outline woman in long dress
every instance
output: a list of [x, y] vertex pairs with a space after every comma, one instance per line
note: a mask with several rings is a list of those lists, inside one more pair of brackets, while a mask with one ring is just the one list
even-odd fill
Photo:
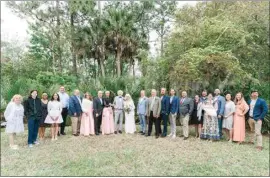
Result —
[[44, 92], [42, 94], [41, 104], [42, 106], [42, 116], [40, 120], [39, 121], [39, 136], [40, 140], [44, 140], [45, 136], [45, 130], [47, 126], [48, 128], [48, 124], [44, 123], [45, 120], [48, 114], [48, 108], [47, 110], [48, 102], [48, 94]]
[[[211, 141], [214, 140], [219, 140], [220, 138], [219, 132], [218, 123], [217, 113], [215, 108], [212, 94], [209, 94], [206, 102], [201, 105], [201, 110], [202, 108], [205, 112], [204, 113], [204, 121], [201, 135], [199, 136], [203, 139], [207, 139]], [[202, 112], [198, 111], [198, 116], [201, 117], [200, 114]]]
[[94, 125], [93, 110], [93, 106], [92, 97], [89, 93], [85, 93], [84, 99], [82, 101], [82, 108], [83, 114], [82, 114], [80, 130], [80, 134], [85, 136], [94, 135]]
[[227, 138], [229, 138], [229, 142], [232, 142], [233, 132], [233, 115], [235, 111], [235, 105], [233, 101], [231, 101], [231, 94], [227, 94], [226, 97], [226, 101], [224, 115], [223, 123], [223, 127], [226, 131], [227, 135]]
[[189, 125], [194, 125], [195, 129], [195, 135], [196, 133], [195, 137], [197, 138], [197, 137], [199, 138], [201, 131], [202, 119], [199, 119], [197, 113], [198, 107], [200, 100], [199, 96], [197, 94], [194, 99], [194, 108], [192, 113], [191, 118], [189, 122]]
[[14, 143], [14, 139], [16, 135], [16, 133], [20, 133], [24, 132], [23, 115], [24, 117], [24, 108], [22, 104], [21, 105], [22, 97], [19, 95], [14, 95], [11, 101], [7, 106], [7, 107], [4, 113], [5, 120], [7, 121], [6, 130], [6, 132], [9, 136], [9, 140], [10, 148], [13, 149], [18, 149], [18, 145], [15, 145]]
[[125, 132], [127, 133], [134, 134], [134, 133], [136, 130], [136, 128], [134, 116], [135, 112], [134, 114], [135, 107], [134, 103], [130, 95], [128, 94], [126, 94], [125, 97], [124, 105], [125, 119]]
[[62, 110], [62, 105], [60, 101], [59, 95], [56, 93], [55, 92], [52, 96], [51, 101], [48, 102], [48, 114], [46, 118], [44, 123], [51, 124], [51, 131], [52, 141], [57, 140], [57, 135], [59, 128], [59, 124], [63, 122], [63, 119], [61, 114]]
[[104, 106], [102, 120], [102, 135], [107, 134], [113, 134], [114, 132], [114, 124], [113, 115], [113, 111], [112, 107], [113, 103], [112, 99], [110, 97], [110, 91], [106, 91], [105, 93], [105, 97], [103, 101], [104, 101]]
[[245, 115], [248, 111], [249, 110], [249, 106], [248, 105], [244, 99], [243, 94], [239, 92], [239, 93], [236, 94], [235, 99], [236, 110], [235, 111], [234, 117], [233, 134], [233, 141], [237, 141], [239, 145], [240, 144], [244, 141], [245, 141]]

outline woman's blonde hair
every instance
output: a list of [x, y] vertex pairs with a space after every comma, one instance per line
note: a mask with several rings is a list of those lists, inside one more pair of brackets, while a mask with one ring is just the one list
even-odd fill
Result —
[[16, 98], [19, 98], [21, 102], [22, 100], [22, 96], [18, 94], [16, 94], [13, 96], [11, 101], [14, 102]]

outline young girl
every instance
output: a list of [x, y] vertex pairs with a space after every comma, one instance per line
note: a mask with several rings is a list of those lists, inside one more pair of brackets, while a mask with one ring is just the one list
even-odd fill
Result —
[[24, 132], [23, 115], [24, 117], [24, 109], [21, 103], [22, 99], [23, 98], [19, 95], [14, 95], [10, 103], [8, 104], [6, 109], [4, 113], [4, 116], [7, 122], [6, 129], [6, 133], [10, 134], [9, 135], [9, 140], [11, 150], [12, 149], [18, 149], [18, 145], [15, 145], [14, 142], [14, 138], [17, 132], [18, 133]]
[[49, 101], [48, 106], [48, 114], [45, 120], [45, 123], [51, 124], [51, 129], [52, 141], [57, 140], [57, 135], [59, 126], [57, 125], [63, 122], [62, 115], [61, 116], [62, 109], [62, 105], [60, 101], [59, 95], [56, 93], [55, 92], [52, 96], [51, 101]]

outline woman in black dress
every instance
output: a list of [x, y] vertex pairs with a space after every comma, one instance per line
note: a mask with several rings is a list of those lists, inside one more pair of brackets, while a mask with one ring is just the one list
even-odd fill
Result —
[[189, 125], [194, 125], [195, 129], [196, 138], [198, 137], [199, 139], [199, 135], [200, 135], [203, 122], [203, 119], [201, 118], [199, 119], [197, 114], [198, 110], [198, 106], [200, 102], [200, 99], [198, 95], [196, 95], [194, 99], [194, 107], [191, 118], [189, 122]]
[[42, 107], [42, 118], [40, 119], [39, 126], [39, 136], [40, 140], [44, 140], [45, 136], [45, 128], [48, 127], [48, 124], [44, 123], [46, 116], [47, 118], [48, 112], [47, 108], [48, 102], [48, 94], [45, 92], [43, 92], [42, 95], [41, 103]]

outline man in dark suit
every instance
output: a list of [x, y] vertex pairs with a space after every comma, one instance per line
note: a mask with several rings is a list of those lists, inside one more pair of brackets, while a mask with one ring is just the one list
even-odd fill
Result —
[[[163, 130], [162, 137], [166, 137], [167, 135], [167, 126], [168, 118], [170, 110], [169, 111], [170, 107], [170, 98], [166, 95], [164, 94], [166, 94], [166, 90], [165, 88], [161, 88], [161, 118], [163, 122]], [[160, 131], [161, 133], [161, 128]]]
[[104, 101], [102, 97], [103, 93], [102, 91], [98, 91], [98, 97], [95, 98], [93, 102], [93, 109], [95, 129], [95, 134], [98, 135], [99, 135], [100, 132], [101, 134], [100, 128], [102, 120], [102, 113], [104, 106]]
[[187, 140], [189, 135], [189, 119], [192, 114], [194, 105], [194, 103], [192, 99], [187, 97], [187, 92], [185, 91], [182, 92], [182, 97], [180, 99], [179, 109], [180, 117], [180, 121], [182, 126], [183, 124], [183, 130], [184, 140]]
[[70, 97], [69, 102], [69, 115], [71, 116], [72, 126], [72, 132], [74, 136], [79, 136], [80, 128], [80, 122], [82, 110], [81, 105], [82, 101], [80, 97], [80, 91], [76, 89], [75, 91], [74, 89], [74, 95]]

